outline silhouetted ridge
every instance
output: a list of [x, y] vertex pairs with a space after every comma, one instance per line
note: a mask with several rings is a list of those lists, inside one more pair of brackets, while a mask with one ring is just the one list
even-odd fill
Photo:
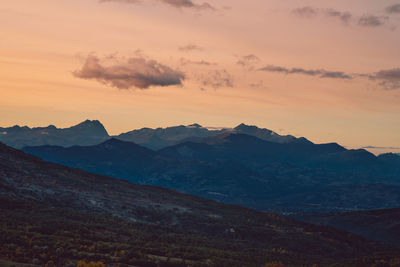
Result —
[[243, 123], [233, 128], [234, 132], [241, 134], [245, 134], [257, 137], [263, 140], [264, 140], [277, 143], [288, 143], [298, 141], [295, 137], [290, 135], [282, 136], [268, 129], [263, 128], [259, 128], [256, 126], [251, 126]]
[[20, 148], [27, 146], [54, 145], [67, 147], [77, 145], [94, 145], [106, 140], [110, 137], [103, 125], [98, 120], [90, 121], [92, 120], [87, 120], [79, 124], [68, 128], [56, 128], [53, 124], [46, 127], [40, 127], [30, 128], [25, 126], [23, 127], [16, 126], [8, 128], [0, 128], [0, 141], [1, 141], [13, 147]]
[[100, 121], [96, 120], [87, 120], [83, 122], [68, 129], [76, 129], [85, 130], [93, 134], [103, 135], [104, 136], [108, 136], [108, 134], [105, 128]]

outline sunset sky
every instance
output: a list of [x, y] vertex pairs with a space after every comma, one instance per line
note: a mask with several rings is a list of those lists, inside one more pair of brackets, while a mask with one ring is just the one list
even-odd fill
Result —
[[281, 134], [304, 136], [317, 143], [334, 141], [349, 147], [390, 147], [392, 151], [400, 153], [400, 107], [400, 1], [382, 0], [300, 0], [83, 0], [13, 0], [0, 3], [0, 127], [16, 125], [68, 127], [86, 119], [99, 119], [112, 135], [138, 128], [198, 123], [204, 126], [232, 127], [243, 122], [271, 129]]

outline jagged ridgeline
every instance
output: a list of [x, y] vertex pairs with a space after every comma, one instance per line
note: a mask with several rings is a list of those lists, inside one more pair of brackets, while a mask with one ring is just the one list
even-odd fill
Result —
[[[103, 125], [97, 120], [87, 120], [69, 128], [57, 128], [52, 125], [45, 127], [30, 128], [26, 126], [21, 127], [17, 125], [9, 128], [0, 128], [0, 141], [12, 147], [19, 148], [26, 146], [54, 145], [67, 147], [77, 145], [93, 145], [98, 144], [110, 138], [110, 137]], [[292, 136], [282, 136], [268, 129], [261, 129], [255, 126], [249, 126], [242, 124], [232, 129], [220, 129], [218, 130], [205, 128], [196, 123], [188, 126], [183, 125], [165, 128], [158, 128], [154, 129], [148, 128], [144, 128], [123, 133], [115, 137], [121, 140], [128, 141], [153, 149], [160, 149], [172, 145], [200, 138], [212, 136], [225, 132], [231, 132], [247, 134], [258, 137], [265, 140], [280, 143], [288, 143], [297, 139]]]
[[103, 125], [97, 120], [87, 120], [73, 127], [63, 129], [57, 128], [53, 125], [45, 127], [30, 128], [26, 126], [21, 127], [17, 125], [9, 128], [0, 128], [0, 141], [10, 146], [17, 148], [21, 148], [25, 146], [50, 145], [64, 146], [81, 145], [94, 145], [106, 140], [110, 137]]

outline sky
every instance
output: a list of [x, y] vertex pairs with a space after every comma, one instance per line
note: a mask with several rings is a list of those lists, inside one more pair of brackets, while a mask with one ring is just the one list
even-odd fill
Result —
[[333, 1], [315, 0], [104, 0], [13, 0], [0, 3], [0, 126], [7, 127], [15, 125], [68, 127], [87, 119], [99, 119], [112, 135], [143, 127], [160, 127], [197, 123], [209, 127], [232, 127], [244, 123], [267, 128], [280, 133], [306, 137], [316, 143], [336, 142], [351, 148], [368, 147], [400, 153], [400, 0], [339, 0]]

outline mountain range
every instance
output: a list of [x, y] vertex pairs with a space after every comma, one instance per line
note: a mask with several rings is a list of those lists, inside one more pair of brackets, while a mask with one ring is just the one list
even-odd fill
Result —
[[21, 148], [25, 146], [52, 145], [64, 146], [79, 145], [94, 145], [106, 140], [110, 137], [103, 125], [97, 120], [89, 121], [91, 120], [87, 120], [69, 128], [61, 129], [54, 126], [30, 128], [26, 126], [21, 127], [17, 125], [9, 128], [0, 128], [0, 142], [2, 142], [16, 148]]
[[[291, 266], [331, 265], [348, 266], [371, 264], [383, 258], [392, 260], [398, 254], [397, 250], [346, 232], [323, 226], [316, 226], [271, 214], [225, 204], [157, 187], [136, 185], [123, 180], [98, 175], [48, 162], [0, 143], [0, 241], [2, 245], [0, 257], [14, 263], [32, 263], [36, 266], [74, 266], [78, 260], [100, 261], [109, 265], [136, 266], [259, 266], [269, 263], [278, 262]], [[111, 149], [113, 141], [101, 145], [103, 149]], [[137, 149], [142, 149], [136, 145], [132, 145]]]
[[[98, 144], [110, 138], [103, 125], [97, 120], [87, 120], [69, 128], [59, 129], [52, 125], [45, 127], [30, 128], [26, 126], [21, 127], [17, 125], [9, 128], [0, 128], [0, 141], [10, 146], [17, 148], [21, 148], [27, 146], [54, 145], [67, 147], [77, 145], [93, 145]], [[282, 143], [288, 143], [297, 140], [293, 135], [282, 136], [270, 130], [241, 124], [234, 128], [226, 128], [218, 130], [209, 129], [196, 124], [185, 126], [181, 125], [172, 127], [151, 129], [152, 128], [143, 128], [138, 130], [134, 130], [112, 137], [125, 141], [130, 141], [148, 148], [156, 150], [187, 141], [208, 137], [228, 132], [239, 133], [255, 136], [261, 139], [273, 142]]]
[[298, 139], [293, 136], [288, 135], [286, 136], [282, 136], [270, 130], [247, 125], [242, 123], [236, 127], [231, 129], [226, 128], [218, 130], [210, 130], [201, 126], [198, 124], [194, 124], [187, 126], [179, 126], [153, 129], [145, 128], [139, 130], [135, 130], [115, 136], [117, 138], [124, 141], [129, 141], [155, 150], [189, 141], [195, 141], [202, 138], [215, 136], [224, 133], [234, 133], [251, 135], [267, 141], [279, 143], [290, 143]]
[[[315, 144], [303, 137], [283, 136], [269, 130], [243, 124], [231, 129], [207, 129], [197, 124], [155, 129], [146, 128], [111, 137], [100, 122], [88, 120], [72, 127], [61, 130], [53, 126], [36, 128], [20, 127], [0, 128], [0, 140], [16, 148], [22, 148], [24, 152], [0, 143], [0, 204], [1, 244], [0, 257], [12, 262], [0, 264], [32, 263], [36, 266], [50, 264], [75, 266], [78, 260], [99, 260], [108, 264], [143, 266], [259, 266], [281, 261], [288, 266], [306, 266], [316, 263], [322, 266], [371, 266], [378, 263], [396, 264], [398, 252], [393, 246], [399, 246], [400, 155], [391, 153], [376, 156], [363, 149], [349, 150], [336, 143]], [[388, 244], [382, 246], [371, 239]], [[271, 213], [286, 215], [282, 217]]]
[[223, 132], [216, 135], [184, 142], [155, 151], [130, 142], [123, 141], [113, 138], [95, 146], [75, 146], [67, 148], [56, 146], [24, 147], [24, 151], [50, 161], [96, 173], [124, 179], [135, 183], [160, 186], [203, 197], [265, 211], [287, 214], [309, 212], [338, 212], [367, 209], [393, 208], [400, 206], [400, 156], [388, 154], [377, 157], [364, 150], [348, 150], [335, 143], [327, 144], [315, 144], [303, 138], [294, 139], [290, 142], [277, 143], [264, 140], [254, 136], [232, 132]]

